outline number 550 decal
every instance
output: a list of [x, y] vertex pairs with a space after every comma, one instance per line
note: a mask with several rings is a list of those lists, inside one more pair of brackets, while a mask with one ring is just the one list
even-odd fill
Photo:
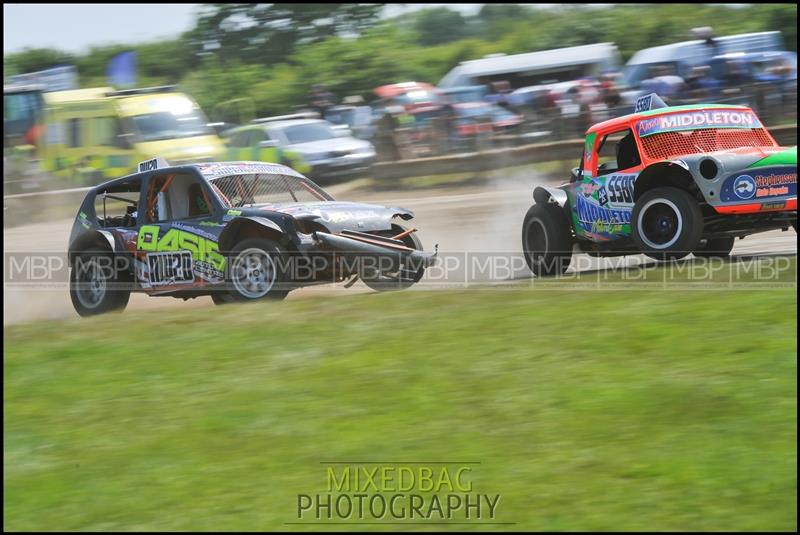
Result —
[[633, 204], [634, 184], [635, 180], [638, 175], [612, 175], [609, 179], [606, 188], [609, 194], [608, 199], [609, 203], [624, 204]]

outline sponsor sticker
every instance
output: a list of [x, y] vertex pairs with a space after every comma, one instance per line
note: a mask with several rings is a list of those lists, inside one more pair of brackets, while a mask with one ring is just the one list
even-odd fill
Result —
[[255, 163], [237, 163], [231, 164], [209, 163], [197, 164], [198, 168], [205, 178], [209, 180], [226, 176], [252, 174], [267, 174], [293, 176], [299, 178], [306, 178], [301, 174], [289, 167], [277, 164]]
[[746, 201], [754, 199], [766, 199], [778, 197], [788, 197], [795, 196], [797, 191], [797, 176], [796, 169], [789, 167], [775, 167], [747, 171], [751, 174], [736, 174], [726, 179], [720, 192], [720, 200], [724, 202], [731, 202]]
[[158, 286], [171, 284], [190, 283], [194, 281], [194, 274], [192, 268], [192, 254], [188, 251], [180, 251], [178, 252], [163, 252], [149, 253], [146, 255], [149, 272], [149, 282], [154, 286]]
[[740, 175], [734, 182], [733, 189], [736, 196], [743, 200], [751, 199], [756, 193], [756, 184], [754, 179], [748, 175]]
[[169, 163], [164, 160], [164, 159], [159, 157], [141, 162], [138, 165], [138, 172], [142, 172], [154, 170], [169, 167]]
[[702, 111], [668, 114], [649, 119], [640, 120], [637, 126], [638, 136], [643, 137], [664, 132], [708, 128], [743, 128], [750, 129], [763, 127], [754, 113], [750, 111], [724, 110], [704, 110]]
[[589, 201], [578, 195], [576, 205], [576, 213], [579, 224], [586, 230], [596, 232], [600, 229], [616, 229], [621, 231], [624, 225], [630, 224], [631, 214], [631, 209], [614, 209], [604, 207]]
[[605, 206], [608, 202], [609, 201], [608, 194], [606, 188], [601, 186], [598, 191], [597, 194], [598, 201], [601, 206]]
[[782, 209], [786, 207], [786, 202], [772, 202], [768, 203], [762, 203], [760, 207], [760, 210], [777, 210]]

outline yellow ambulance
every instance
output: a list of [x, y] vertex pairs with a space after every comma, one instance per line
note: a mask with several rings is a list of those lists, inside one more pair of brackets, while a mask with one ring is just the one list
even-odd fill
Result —
[[37, 150], [42, 167], [48, 172], [85, 184], [94, 184], [135, 171], [136, 162], [159, 157], [164, 158], [173, 165], [218, 160], [226, 153], [224, 145], [195, 101], [172, 86], [119, 90], [105, 87], [45, 93], [44, 130], [39, 138]]

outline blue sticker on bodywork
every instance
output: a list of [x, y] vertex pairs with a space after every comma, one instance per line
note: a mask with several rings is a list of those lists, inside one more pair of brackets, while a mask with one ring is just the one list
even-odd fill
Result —
[[773, 167], [769, 168], [749, 169], [745, 172], [741, 172], [730, 176], [724, 180], [720, 194], [720, 201], [725, 202], [739, 202], [752, 200], [771, 199], [782, 197], [791, 197], [797, 195], [797, 172], [796, 167]]

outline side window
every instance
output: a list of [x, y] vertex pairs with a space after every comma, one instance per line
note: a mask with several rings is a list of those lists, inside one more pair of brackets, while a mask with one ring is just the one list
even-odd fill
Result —
[[250, 141], [251, 146], [256, 146], [260, 143], [265, 140], [266, 134], [263, 129], [258, 129], [252, 130]]
[[249, 131], [241, 131], [243, 132], [238, 132], [232, 135], [230, 143], [231, 146], [239, 148], [248, 146]]
[[151, 179], [147, 199], [147, 222], [154, 222], [170, 221], [211, 215], [212, 211], [211, 197], [207, 186], [201, 180], [194, 176], [185, 174], [155, 176]]
[[141, 184], [141, 179], [136, 179], [97, 193], [94, 206], [98, 222], [102, 227], [136, 227]]
[[266, 135], [265, 139], [269, 139], [278, 143], [283, 143], [283, 138], [279, 130], [274, 128], [266, 129]]
[[74, 118], [68, 120], [68, 147], [79, 147], [82, 145], [81, 140], [81, 119]]
[[121, 132], [118, 119], [111, 117], [98, 117], [88, 120], [90, 127], [87, 131], [88, 138], [87, 143], [92, 146], [105, 146], [114, 147], [118, 145], [118, 137]]
[[636, 166], [641, 163], [633, 133], [630, 129], [626, 129], [608, 134], [603, 138], [599, 147], [597, 156], [598, 162], [598, 176], [604, 175]]
[[577, 167], [572, 168], [571, 172], [570, 183], [576, 182], [581, 180], [583, 172], [585, 163], [584, 156], [585, 158], [585, 154], [583, 151], [579, 160]]

